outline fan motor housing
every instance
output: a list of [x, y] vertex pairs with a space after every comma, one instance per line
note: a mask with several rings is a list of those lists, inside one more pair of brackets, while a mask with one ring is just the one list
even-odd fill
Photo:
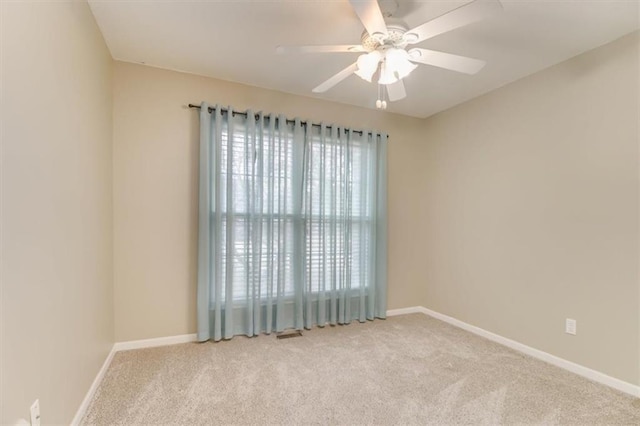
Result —
[[387, 23], [387, 36], [382, 38], [374, 37], [369, 34], [366, 30], [362, 33], [361, 42], [364, 49], [368, 52], [383, 48], [382, 49], [390, 47], [399, 48], [405, 48], [407, 44], [404, 35], [408, 29], [401, 21], [396, 23]]

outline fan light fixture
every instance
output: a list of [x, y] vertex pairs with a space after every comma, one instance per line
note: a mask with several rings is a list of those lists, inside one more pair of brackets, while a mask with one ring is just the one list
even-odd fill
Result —
[[373, 76], [378, 69], [379, 63], [382, 62], [378, 83], [385, 85], [392, 84], [408, 76], [418, 66], [409, 61], [409, 55], [406, 50], [397, 48], [388, 48], [383, 51], [375, 50], [360, 56], [357, 61], [357, 69], [354, 73], [367, 82], [372, 82]]

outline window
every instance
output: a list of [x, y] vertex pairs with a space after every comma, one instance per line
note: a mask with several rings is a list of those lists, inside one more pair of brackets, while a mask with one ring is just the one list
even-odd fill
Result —
[[[230, 289], [234, 300], [243, 300], [249, 297], [272, 299], [279, 295], [294, 296], [295, 262], [301, 259], [302, 278], [305, 282], [304, 290], [308, 293], [351, 290], [366, 286], [370, 267], [371, 211], [371, 192], [368, 183], [371, 178], [369, 151], [365, 149], [362, 135], [340, 131], [336, 140], [327, 136], [331, 129], [314, 126], [305, 139], [295, 140], [292, 126], [273, 135], [248, 133], [245, 125], [233, 120], [233, 137], [229, 138], [229, 124], [223, 126], [220, 149], [219, 216], [213, 203], [211, 212], [214, 223], [219, 220], [221, 254], [220, 273], [222, 277], [231, 277], [232, 286], [223, 286], [220, 296], [224, 299]], [[295, 151], [299, 151], [298, 160], [303, 162], [296, 174]], [[300, 249], [302, 256], [295, 256]]]
[[333, 324], [384, 317], [386, 310], [386, 186], [385, 166], [386, 136], [367, 132], [363, 134], [336, 127], [309, 124], [254, 113], [234, 114], [220, 108], [208, 108], [204, 103], [201, 112], [198, 271], [198, 340], [229, 338], [236, 334], [250, 335], [293, 327], [298, 328], [327, 323]]

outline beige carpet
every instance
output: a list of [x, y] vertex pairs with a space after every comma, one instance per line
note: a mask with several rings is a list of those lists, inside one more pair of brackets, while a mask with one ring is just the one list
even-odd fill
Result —
[[568, 424], [583, 425], [610, 424], [640, 425], [640, 401], [537, 360], [533, 359], [424, 315], [413, 314], [365, 323], [305, 331], [304, 336], [279, 341], [273, 335], [250, 338], [239, 337], [219, 343], [185, 344], [117, 353], [84, 418], [84, 424], [319, 424], [344, 425], [371, 424]]

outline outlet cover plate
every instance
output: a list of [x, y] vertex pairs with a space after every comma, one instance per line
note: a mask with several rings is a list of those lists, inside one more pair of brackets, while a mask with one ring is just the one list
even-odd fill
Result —
[[574, 319], [567, 318], [566, 320], [565, 327], [565, 332], [568, 334], [572, 335], [576, 335], [577, 333], [577, 321]]
[[40, 414], [39, 401], [37, 398], [33, 404], [32, 404], [30, 408], [31, 426], [40, 426]]

